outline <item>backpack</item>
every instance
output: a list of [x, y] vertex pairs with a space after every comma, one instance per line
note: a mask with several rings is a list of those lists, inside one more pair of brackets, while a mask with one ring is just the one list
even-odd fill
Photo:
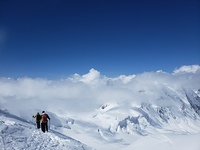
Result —
[[42, 122], [45, 123], [47, 122], [47, 114], [43, 114], [42, 117]]
[[38, 114], [36, 117], [36, 120], [39, 121], [40, 121], [42, 117], [40, 117], [42, 116]]

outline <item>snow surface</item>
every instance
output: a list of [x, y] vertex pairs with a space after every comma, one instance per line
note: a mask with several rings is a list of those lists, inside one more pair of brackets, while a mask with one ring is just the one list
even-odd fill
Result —
[[[157, 150], [200, 150], [200, 68], [197, 64], [192, 66], [184, 66], [176, 70], [171, 74], [162, 71], [152, 72], [146, 72], [142, 74], [128, 76], [124, 75], [114, 78], [103, 76], [96, 69], [91, 69], [88, 74], [83, 75], [75, 74], [70, 78], [59, 80], [50, 80], [38, 78], [34, 79], [26, 77], [18, 79], [6, 78], [0, 78], [0, 148], [4, 150], [19, 150], [23, 149], [34, 150], [87, 150], [91, 149], [102, 150], [110, 150], [114, 149], [125, 150], [146, 150], [150, 149]], [[51, 117], [50, 126], [50, 132], [44, 133], [36, 127], [35, 120], [31, 117], [38, 112], [42, 112], [44, 109]]]
[[43, 149], [48, 150], [62, 149], [83, 150], [90, 150], [91, 148], [74, 139], [59, 132], [52, 130], [49, 132], [44, 133], [40, 130], [35, 128], [37, 127], [32, 122], [28, 122], [18, 117], [3, 111], [1, 111], [0, 114], [0, 126], [1, 133], [0, 131], [0, 137], [1, 141], [0, 146], [3, 150], [17, 149], [21, 150], [22, 149], [39, 150]]

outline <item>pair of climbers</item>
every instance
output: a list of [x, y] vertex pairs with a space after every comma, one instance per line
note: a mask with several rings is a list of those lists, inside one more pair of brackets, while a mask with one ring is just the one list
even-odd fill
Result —
[[37, 119], [36, 120], [37, 128], [40, 129], [40, 127], [43, 132], [47, 131], [48, 133], [48, 118], [50, 121], [50, 117], [48, 116], [49, 115], [44, 112], [46, 111], [42, 111], [42, 112], [41, 116], [39, 112], [34, 116], [32, 117]]

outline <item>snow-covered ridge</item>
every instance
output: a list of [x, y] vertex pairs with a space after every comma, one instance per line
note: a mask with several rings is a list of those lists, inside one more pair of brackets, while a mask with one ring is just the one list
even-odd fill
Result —
[[29, 122], [21, 118], [7, 112], [0, 110], [0, 140], [1, 138], [0, 146], [3, 150], [16, 149], [40, 150], [42, 149], [45, 150], [56, 150], [54, 149], [61, 150], [69, 149], [72, 150], [90, 150], [91, 148], [74, 139], [59, 132], [54, 130], [50, 130], [50, 132], [46, 133], [44, 133], [38, 129], [36, 129], [36, 127], [34, 123], [33, 122]]
[[[95, 117], [99, 116], [97, 117], [103, 116], [99, 119], [103, 120], [103, 117], [108, 116], [110, 117], [105, 117], [111, 119], [109, 124], [114, 124], [115, 121], [115, 127], [116, 131], [121, 130], [128, 133], [135, 133], [139, 134], [144, 135], [157, 132], [162, 129], [162, 132], [167, 132], [186, 133], [184, 134], [191, 133], [199, 133], [200, 129], [197, 124], [200, 123], [199, 109], [200, 105], [200, 100], [198, 95], [191, 91], [186, 93], [173, 93], [174, 91], [168, 92], [172, 94], [165, 93], [155, 101], [150, 103], [149, 102], [145, 103], [143, 101], [139, 107], [134, 105], [134, 102], [130, 102], [129, 106], [124, 109], [124, 107], [119, 107], [119, 104], [112, 104], [108, 103], [101, 106], [102, 112], [98, 113]], [[113, 119], [115, 115], [117, 119]], [[167, 103], [163, 102], [167, 100]], [[190, 122], [188, 125], [188, 121]], [[165, 92], [167, 91], [162, 91]]]

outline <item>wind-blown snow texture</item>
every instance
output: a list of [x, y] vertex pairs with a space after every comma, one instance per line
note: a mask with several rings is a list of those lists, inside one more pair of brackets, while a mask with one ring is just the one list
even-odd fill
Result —
[[[76, 74], [69, 78], [60, 80], [55, 80], [24, 78], [17, 79], [5, 78], [0, 78], [0, 147], [5, 150], [14, 149], [28, 149], [33, 150], [38, 149], [57, 149], [61, 150], [74, 149], [102, 149], [106, 150], [113, 149], [131, 150], [134, 149], [143, 150], [152, 149], [175, 150], [179, 149], [184, 150], [200, 150], [200, 142], [200, 66], [194, 65], [192, 66], [184, 66], [176, 70], [171, 74], [162, 71], [152, 72], [147, 72], [142, 74], [126, 76], [122, 75], [116, 78], [109, 78], [100, 74], [97, 70], [91, 69], [88, 74], [82, 75]], [[45, 110], [51, 118], [50, 127], [50, 132], [43, 133], [35, 127], [35, 123], [31, 116], [40, 111]]]

